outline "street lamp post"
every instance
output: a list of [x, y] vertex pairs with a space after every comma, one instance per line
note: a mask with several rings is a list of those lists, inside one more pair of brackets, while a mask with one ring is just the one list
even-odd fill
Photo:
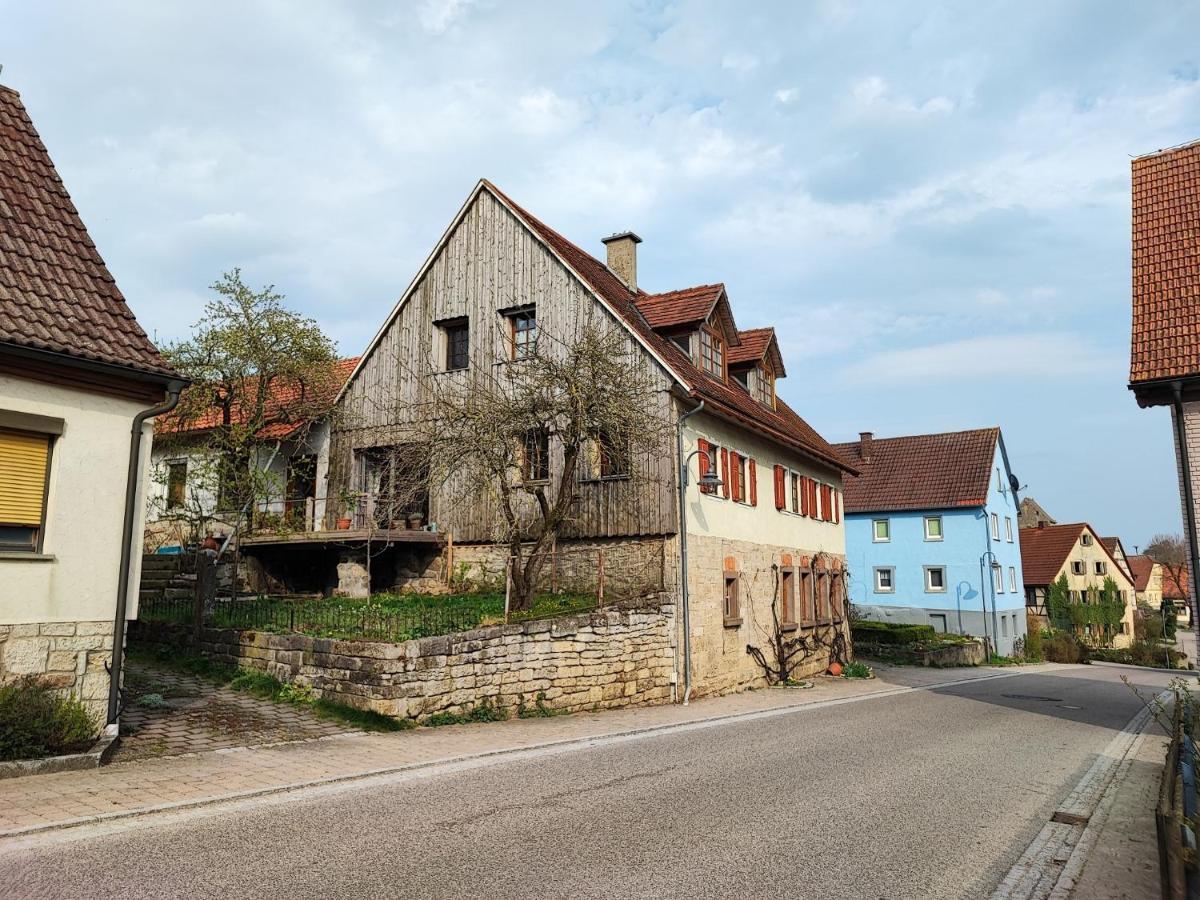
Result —
[[689, 480], [688, 465], [693, 456], [703, 455], [708, 462], [707, 470], [700, 477], [699, 484], [702, 488], [719, 487], [722, 483], [716, 472], [715, 462], [707, 452], [698, 449], [689, 454], [684, 455], [683, 436], [683, 424], [685, 420], [698, 413], [704, 408], [705, 404], [702, 400], [697, 407], [679, 416], [677, 420], [677, 458], [679, 462], [678, 490], [680, 557], [680, 593], [684, 634], [683, 638], [684, 652], [684, 687], [683, 704], [688, 705], [692, 684], [690, 611], [688, 577], [687, 518], [686, 493]]
[[[962, 613], [962, 602], [964, 599], [969, 601], [974, 599], [978, 595], [968, 580], [962, 580], [956, 587], [956, 602], [958, 618], [958, 633], [961, 635], [965, 634]], [[966, 585], [967, 591], [962, 591], [963, 585]]]

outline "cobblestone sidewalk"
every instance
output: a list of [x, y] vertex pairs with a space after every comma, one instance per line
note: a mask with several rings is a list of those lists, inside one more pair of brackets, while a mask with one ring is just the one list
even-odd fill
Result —
[[122, 713], [122, 738], [114, 760], [121, 762], [154, 757], [167, 757], [223, 749], [319, 738], [356, 731], [344, 724], [321, 720], [302, 707], [266, 701], [232, 690], [195, 675], [183, 674], [138, 660], [129, 660], [125, 682], [126, 706]]
[[1016, 669], [935, 670], [881, 667], [873, 680], [818, 678], [813, 689], [776, 688], [696, 701], [688, 706], [667, 705], [476, 725], [450, 726], [387, 734], [351, 733], [255, 747], [221, 749], [184, 756], [133, 758], [95, 770], [0, 780], [0, 839], [48, 829], [87, 824], [130, 815], [170, 810], [361, 777], [422, 765], [676, 725], [821, 703], [844, 702], [868, 695], [882, 695], [981, 678], [1000, 677], [1055, 667], [1047, 666]]

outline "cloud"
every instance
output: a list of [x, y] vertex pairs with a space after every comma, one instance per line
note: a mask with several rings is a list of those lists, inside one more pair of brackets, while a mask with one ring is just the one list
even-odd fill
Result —
[[983, 379], [1004, 379], [1008, 380], [1101, 374], [1111, 370], [1111, 363], [1095, 348], [1071, 334], [1039, 334], [1035, 333], [976, 337], [880, 352], [843, 368], [841, 375], [854, 384], [899, 383], [912, 384], [953, 381], [958, 383]]
[[946, 96], [940, 95], [930, 97], [919, 103], [908, 97], [894, 92], [886, 80], [878, 76], [870, 76], [857, 82], [852, 89], [852, 99], [861, 112], [882, 112], [888, 114], [923, 116], [943, 115], [954, 111], [956, 104]]

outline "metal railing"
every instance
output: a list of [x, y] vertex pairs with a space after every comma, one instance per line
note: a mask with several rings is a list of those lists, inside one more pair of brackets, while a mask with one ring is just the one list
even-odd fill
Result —
[[1162, 896], [1166, 900], [1193, 900], [1200, 897], [1200, 857], [1197, 850], [1197, 754], [1192, 732], [1195, 715], [1190, 698], [1184, 691], [1176, 690], [1172, 721], [1172, 732], [1155, 815], [1157, 828]]

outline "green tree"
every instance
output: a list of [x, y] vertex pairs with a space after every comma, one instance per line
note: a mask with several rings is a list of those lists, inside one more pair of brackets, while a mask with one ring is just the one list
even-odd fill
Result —
[[1064, 572], [1049, 587], [1046, 605], [1047, 611], [1051, 624], [1054, 628], [1067, 629], [1074, 625], [1073, 614], [1073, 605], [1070, 599], [1070, 591], [1067, 577]]

